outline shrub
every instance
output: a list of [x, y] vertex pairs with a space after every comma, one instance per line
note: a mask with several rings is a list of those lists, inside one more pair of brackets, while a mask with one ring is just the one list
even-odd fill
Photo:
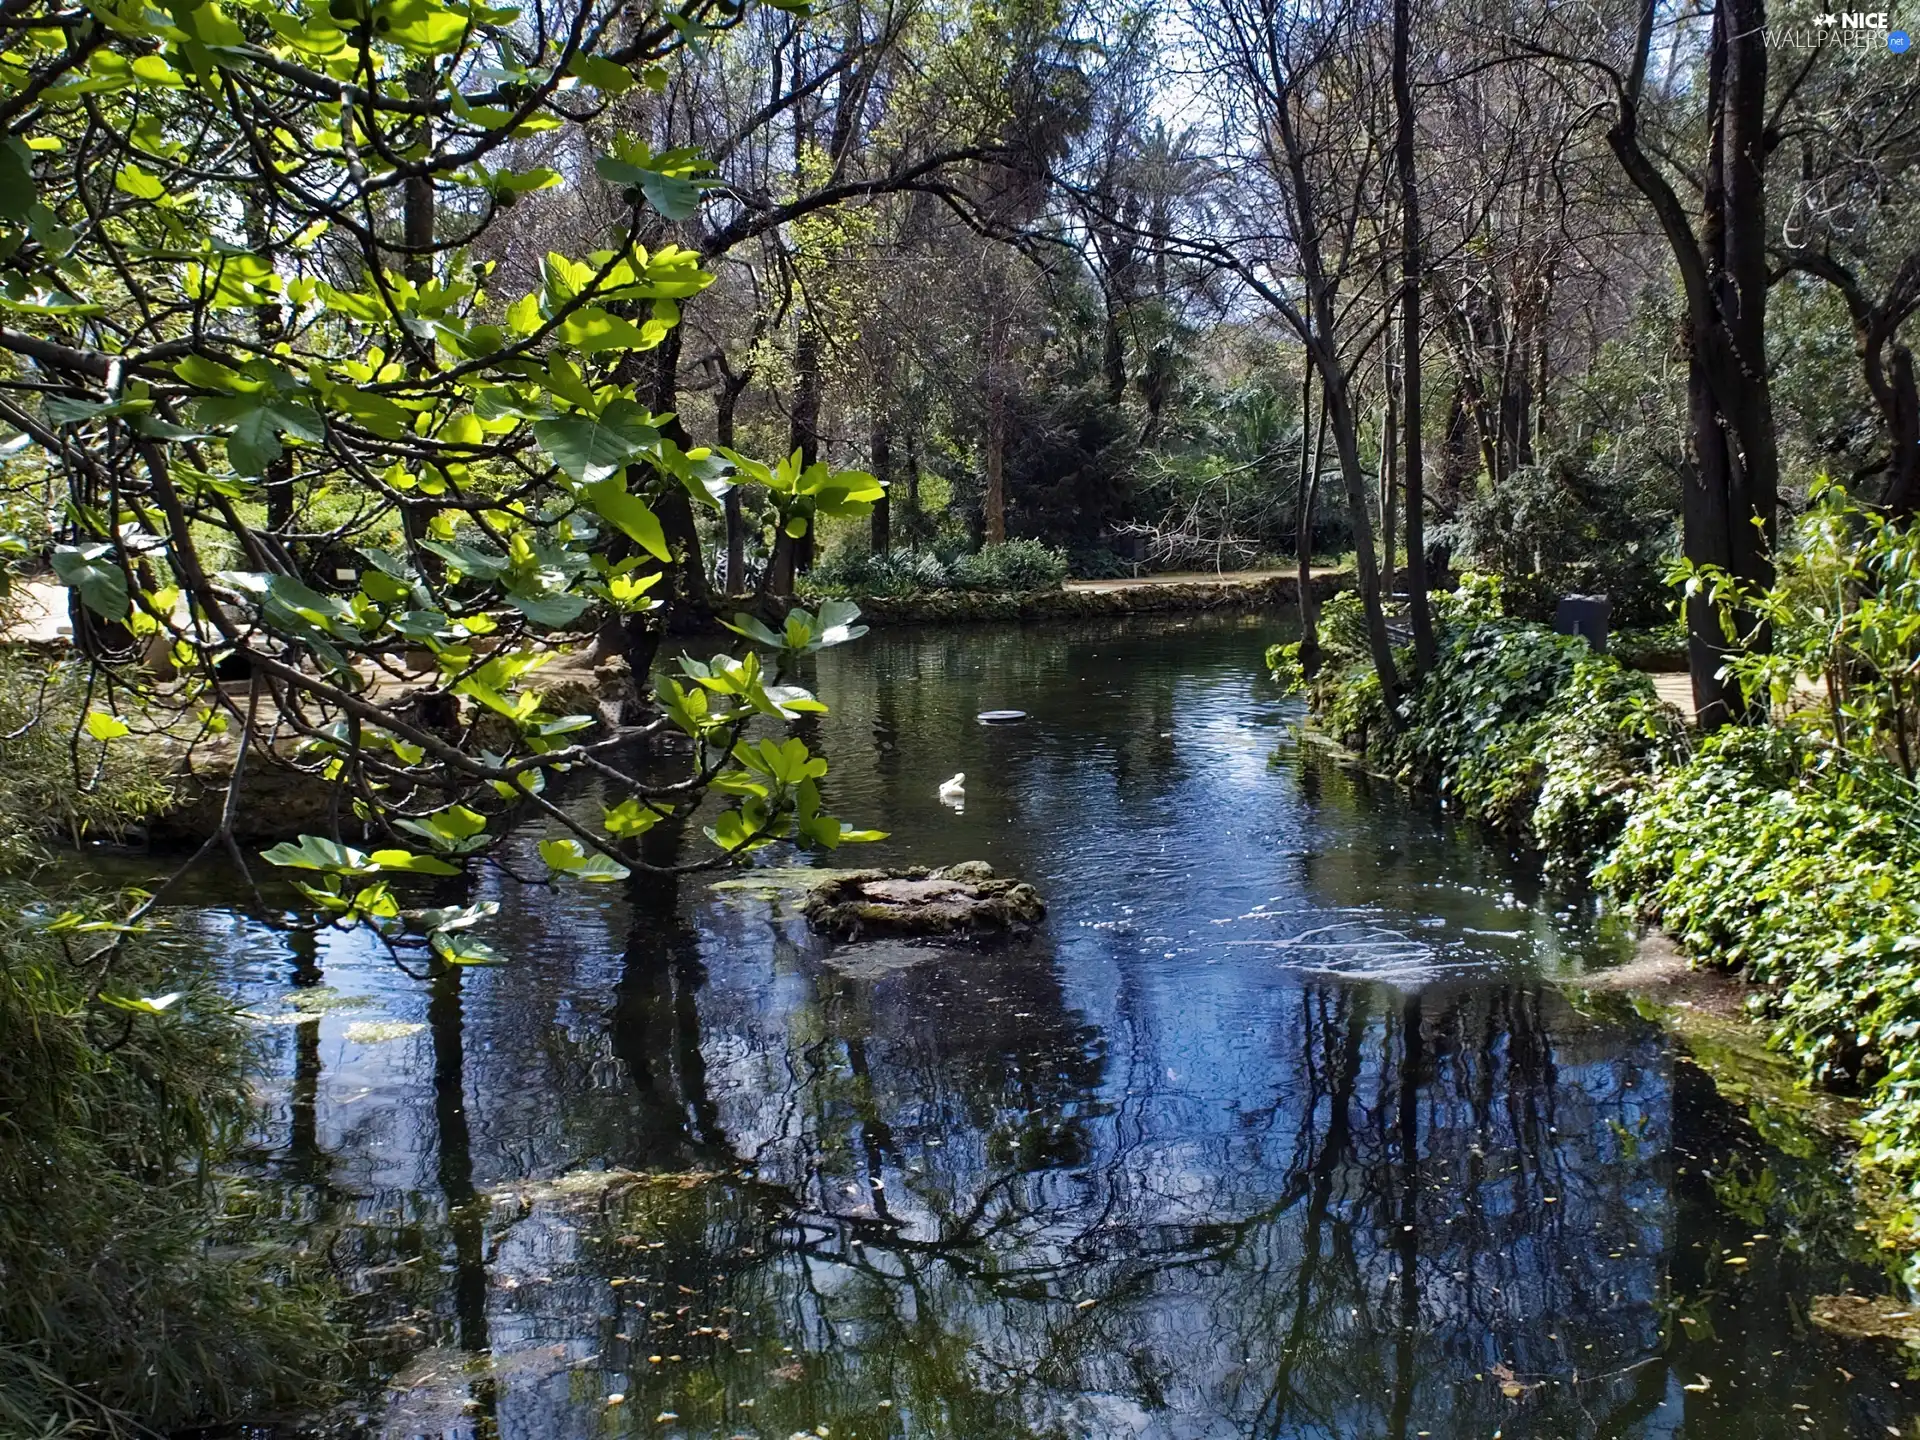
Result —
[[342, 1342], [325, 1318], [324, 1294], [284, 1263], [266, 1257], [220, 1258], [213, 1249], [238, 1190], [220, 1173], [252, 1121], [247, 1085], [253, 1057], [246, 1028], [216, 994], [136, 947], [123, 951], [104, 985], [105, 994], [137, 997], [176, 985], [187, 993], [146, 1011], [94, 997], [97, 971], [80, 952], [102, 936], [53, 926], [38, 895], [12, 890], [0, 899], [0, 1067], [0, 1346], [0, 1434], [118, 1435], [240, 1415], [255, 1407], [315, 1398]]
[[[0, 649], [0, 872], [30, 860], [45, 842], [115, 834], [165, 803], [170, 792], [147, 754], [129, 737], [104, 745], [77, 728], [90, 705], [83, 666], [40, 660], [27, 651]], [[96, 697], [91, 708], [105, 710], [107, 702]]]
[[1068, 559], [1065, 552], [1031, 539], [1018, 539], [985, 546], [979, 551], [958, 558], [953, 567], [953, 580], [957, 588], [998, 593], [1024, 593], [1058, 588], [1068, 574]]
[[1069, 572], [1067, 554], [1034, 540], [1016, 540], [988, 546], [975, 553], [960, 553], [949, 564], [932, 550], [902, 549], [879, 555], [851, 548], [837, 552], [802, 578], [801, 591], [807, 596], [903, 596], [955, 589], [997, 593], [1018, 593], [1057, 588]]
[[[1765, 1002], [1780, 1043], [1818, 1083], [1867, 1094], [1873, 1104], [1863, 1123], [1863, 1160], [1908, 1186], [1905, 1205], [1879, 1219], [1911, 1249], [1920, 1243], [1920, 981], [1920, 800], [1891, 766], [1835, 765], [1832, 749], [1783, 727], [1730, 727], [1704, 740], [1690, 763], [1670, 771], [1640, 799], [1617, 848], [1595, 871], [1602, 884], [1640, 900], [1642, 910], [1677, 934], [1690, 952], [1737, 969], [1769, 988]], [[1920, 1280], [1920, 1256], [1909, 1267], [1909, 1282]]]
[[[1368, 657], [1364, 613], [1357, 595], [1332, 597], [1323, 608], [1320, 637], [1326, 662], [1312, 702], [1323, 726], [1402, 783], [1434, 790], [1465, 813], [1531, 842], [1562, 866], [1609, 844], [1627, 819], [1633, 796], [1650, 782], [1653, 767], [1682, 753], [1680, 719], [1659, 702], [1647, 678], [1589, 650], [1585, 641], [1501, 617], [1502, 591], [1498, 581], [1469, 575], [1455, 593], [1435, 598], [1440, 649], [1434, 668], [1405, 694], [1392, 717]], [[1278, 646], [1268, 661], [1281, 674], [1296, 657]]]
[[931, 551], [916, 549], [896, 549], [882, 555], [851, 547], [837, 551], [802, 577], [801, 589], [810, 596], [897, 596], [928, 593], [950, 588], [952, 582], [948, 567]]

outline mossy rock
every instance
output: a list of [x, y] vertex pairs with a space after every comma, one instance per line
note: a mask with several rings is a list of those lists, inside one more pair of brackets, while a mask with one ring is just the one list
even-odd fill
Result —
[[949, 936], [988, 937], [1022, 934], [1045, 918], [1045, 905], [1036, 889], [1022, 881], [995, 877], [990, 867], [977, 861], [939, 869], [871, 870], [836, 873], [810, 890], [798, 907], [815, 930], [848, 940], [872, 936]]

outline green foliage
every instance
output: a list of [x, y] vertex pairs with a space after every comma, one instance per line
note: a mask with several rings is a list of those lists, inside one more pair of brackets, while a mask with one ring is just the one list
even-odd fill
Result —
[[952, 574], [944, 561], [934, 551], [918, 549], [896, 549], [876, 555], [863, 543], [843, 548], [814, 566], [802, 579], [802, 587], [811, 593], [827, 595], [894, 596], [930, 593], [953, 588]]
[[1018, 539], [985, 546], [978, 551], [960, 556], [952, 566], [954, 588], [988, 593], [1022, 593], [1059, 588], [1068, 573], [1068, 561], [1064, 552], [1033, 539]]
[[[1799, 728], [1864, 761], [1889, 760], [1910, 783], [1920, 762], [1920, 533], [1857, 504], [1839, 486], [1819, 482], [1809, 509], [1796, 524], [1774, 586], [1761, 592], [1712, 567], [1677, 567], [1688, 588], [1708, 594], [1727, 639], [1739, 647], [1731, 662], [1733, 674], [1748, 701], [1791, 716]], [[1805, 690], [1810, 678], [1820, 682], [1817, 698]], [[1763, 625], [1771, 643], [1752, 643]]]
[[[588, 0], [567, 25], [520, 27], [517, 13], [466, 0], [205, 0], [103, 13], [78, 23], [37, 1], [9, 12], [7, 62], [0, 66], [0, 376], [6, 482], [44, 489], [52, 568], [99, 620], [80, 637], [92, 669], [77, 746], [29, 709], [30, 745], [71, 748], [65, 804], [22, 814], [113, 812], [112, 758], [163, 721], [181, 738], [222, 734], [337, 789], [335, 814], [375, 839], [362, 849], [319, 835], [270, 851], [330, 921], [409, 927], [390, 877], [453, 876], [500, 839], [510, 811], [535, 811], [557, 831], [544, 852], [553, 875], [607, 881], [641, 866], [633, 823], [597, 830], [545, 797], [547, 779], [589, 763], [620, 804], [663, 814], [715, 781], [752, 773], [736, 752], [750, 721], [785, 723], [823, 707], [777, 675], [784, 658], [857, 635], [848, 612], [774, 640], [772, 670], [731, 657], [704, 667], [666, 706], [697, 743], [693, 779], [666, 777], [581, 738], [596, 717], [550, 710], [534, 673], [554, 649], [550, 633], [612, 620], [631, 644], [692, 562], [693, 514], [745, 481], [766, 496], [781, 534], [799, 540], [820, 520], [864, 516], [884, 491], [867, 473], [704, 448], [642, 399], [640, 355], [659, 349], [712, 278], [693, 251], [666, 241], [661, 222], [692, 219], [715, 180], [704, 157], [596, 128], [610, 98], [636, 85], [662, 90], [676, 67], [742, 20], [744, 6], [685, 0], [636, 7]], [[600, 218], [556, 232], [558, 248], [517, 267], [478, 258], [525, 248], [487, 232], [519, 205], [564, 193]], [[818, 814], [817, 795], [773, 794], [754, 831], [825, 846], [864, 834]], [[524, 163], [533, 148], [592, 161], [561, 170]], [[426, 938], [445, 959], [472, 946], [429, 923]], [[179, 675], [160, 684], [149, 663], [157, 656]]]
[[[123, 1435], [238, 1417], [268, 1406], [322, 1398], [341, 1357], [341, 1339], [325, 1318], [325, 1294], [287, 1254], [256, 1244], [236, 1257], [210, 1249], [243, 1193], [216, 1168], [230, 1159], [251, 1121], [247, 1081], [253, 1058], [244, 1026], [209, 989], [158, 960], [134, 937], [106, 970], [88, 944], [114, 939], [114, 918], [55, 912], [37, 895], [14, 890], [0, 901], [0, 1177], [0, 1434]], [[107, 991], [90, 996], [99, 974], [109, 974]]]
[[805, 578], [805, 588], [814, 594], [897, 596], [956, 590], [1002, 594], [1019, 594], [1060, 588], [1070, 569], [1066, 554], [1034, 539], [1019, 539], [986, 546], [975, 552], [957, 554], [948, 564], [932, 551], [907, 549], [880, 555], [849, 547], [816, 566]]
[[1330, 603], [1329, 652], [1342, 662], [1331, 680], [1324, 712], [1330, 727], [1368, 754], [1370, 761], [1406, 784], [1433, 789], [1467, 814], [1525, 838], [1551, 857], [1579, 856], [1607, 844], [1618, 832], [1652, 767], [1678, 750], [1679, 720], [1659, 704], [1646, 677], [1590, 652], [1586, 642], [1515, 621], [1474, 615], [1481, 603], [1468, 593], [1444, 608], [1437, 665], [1406, 694], [1390, 724], [1375, 675], [1360, 661], [1365, 639], [1340, 623], [1346, 608]]
[[[1920, 671], [1920, 538], [1828, 487], [1816, 487], [1814, 504], [1794, 528], [1774, 587], [1761, 593], [1705, 568], [1683, 573], [1715, 606], [1732, 640], [1769, 625], [1772, 648], [1751, 647], [1731, 661], [1735, 678], [1772, 724], [1728, 727], [1690, 745], [1645, 678], [1567, 638], [1497, 616], [1499, 593], [1480, 584], [1440, 603], [1440, 660], [1389, 716], [1345, 596], [1326, 606], [1328, 667], [1313, 688], [1320, 720], [1401, 781], [1437, 790], [1466, 812], [1529, 839], [1556, 861], [1575, 866], [1673, 931], [1692, 955], [1755, 980], [1775, 1036], [1812, 1081], [1866, 1095], [1862, 1158], [1901, 1197], [1875, 1219], [1886, 1243], [1913, 1253], [1908, 1279], [1920, 1283], [1920, 787], [1913, 778], [1914, 678]], [[1268, 662], [1284, 672], [1291, 658], [1278, 646]]]
[[1525, 619], [1548, 621], [1560, 595], [1599, 592], [1611, 598], [1616, 625], [1660, 624], [1671, 613], [1672, 597], [1664, 578], [1667, 560], [1677, 543], [1666, 493], [1671, 479], [1658, 472], [1618, 470], [1611, 464], [1567, 457], [1515, 469], [1498, 487], [1482, 482], [1437, 535], [1462, 561], [1505, 577], [1509, 611]]
[[[1689, 952], [1744, 973], [1764, 985], [1777, 1039], [1817, 1082], [1869, 1095], [1862, 1156], [1905, 1190], [1903, 1206], [1879, 1220], [1907, 1249], [1920, 1249], [1920, 999], [1920, 798], [1880, 761], [1838, 763], [1817, 738], [1786, 727], [1730, 727], [1704, 740], [1690, 762], [1667, 773], [1640, 798], [1618, 846], [1595, 873], [1608, 888], [1638, 898], [1644, 910], [1682, 938]], [[1908, 1278], [1920, 1281], [1920, 1259], [1914, 1260]]]
[[127, 723], [100, 710], [106, 697], [96, 696], [89, 711], [87, 676], [83, 667], [39, 660], [24, 650], [0, 649], [0, 872], [29, 863], [48, 842], [112, 839], [167, 800], [169, 792], [139, 740], [119, 731]]

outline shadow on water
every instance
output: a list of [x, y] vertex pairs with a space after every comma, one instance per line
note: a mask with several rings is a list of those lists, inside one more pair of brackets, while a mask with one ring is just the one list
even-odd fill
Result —
[[[893, 831], [862, 862], [984, 860], [1039, 883], [1053, 909], [1043, 933], [1008, 951], [825, 950], [775, 897], [693, 879], [611, 893], [476, 885], [497, 902], [506, 967], [411, 981], [356, 937], [299, 941], [209, 899], [182, 916], [265, 1025], [276, 1064], [264, 1187], [351, 1280], [373, 1372], [361, 1399], [314, 1429], [375, 1436], [1294, 1437], [1848, 1436], [1916, 1433], [1898, 1358], [1806, 1325], [1812, 1294], [1882, 1281], [1856, 1258], [1843, 1193], [1821, 1146], [1753, 1127], [1658, 1030], [1629, 1013], [1576, 1008], [1553, 980], [1621, 959], [1628, 937], [1584, 898], [1551, 892], [1521, 859], [1283, 744], [1292, 709], [1257, 674], [1271, 626], [1215, 619], [878, 636], [817, 662], [835, 811]], [[956, 768], [969, 774], [964, 812], [940, 805], [934, 786]], [[1029, 711], [1025, 726], [984, 728], [972, 716], [1002, 705]], [[669, 859], [689, 843], [665, 826], [648, 839]]]

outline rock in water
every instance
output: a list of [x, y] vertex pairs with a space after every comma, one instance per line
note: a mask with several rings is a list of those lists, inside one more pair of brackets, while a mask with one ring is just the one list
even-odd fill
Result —
[[914, 936], [990, 936], [1022, 933], [1045, 917], [1045, 905], [1035, 888], [1021, 881], [994, 877], [992, 868], [980, 862], [968, 862], [942, 869], [870, 870], [838, 873], [813, 888], [798, 906], [814, 929], [848, 939], [877, 935]]

